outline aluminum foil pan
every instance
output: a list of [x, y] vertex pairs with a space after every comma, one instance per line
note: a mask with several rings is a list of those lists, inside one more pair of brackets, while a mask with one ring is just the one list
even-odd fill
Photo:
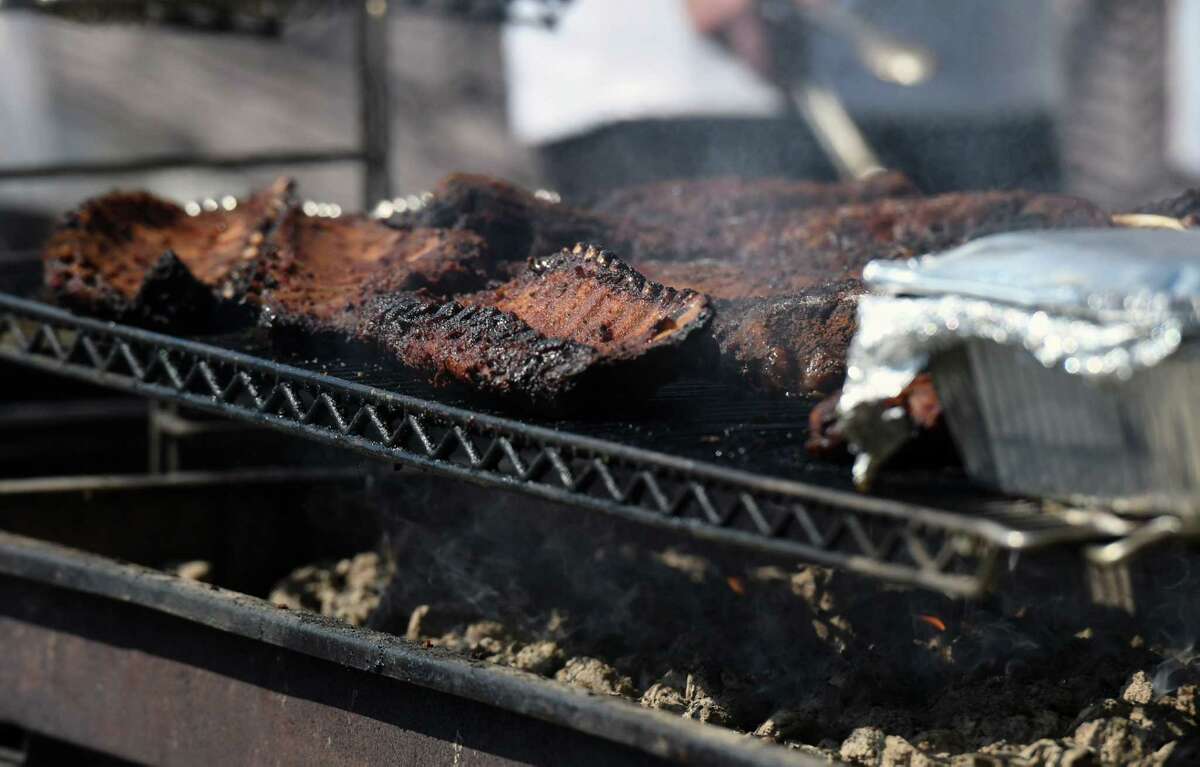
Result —
[[865, 486], [884, 460], [908, 438], [910, 430], [902, 410], [884, 405], [925, 368], [932, 370], [949, 426], [971, 475], [1006, 491], [1078, 500], [1080, 496], [1127, 508], [1200, 507], [1200, 388], [1187, 384], [1200, 378], [1200, 232], [1113, 229], [1011, 233], [984, 238], [947, 253], [903, 262], [872, 262], [863, 274], [873, 293], [861, 300], [858, 312], [859, 328], [850, 350], [847, 381], [839, 407], [842, 428], [859, 454], [855, 467], [855, 480]]

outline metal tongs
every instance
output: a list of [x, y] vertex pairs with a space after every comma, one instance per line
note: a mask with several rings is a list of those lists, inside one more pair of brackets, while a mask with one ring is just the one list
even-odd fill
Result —
[[810, 127], [821, 147], [840, 175], [848, 179], [862, 178], [882, 170], [883, 166], [834, 89], [810, 78], [805, 40], [811, 30], [817, 29], [838, 37], [851, 45], [860, 63], [879, 80], [903, 86], [915, 86], [929, 79], [937, 69], [937, 58], [925, 47], [898, 39], [879, 29], [837, 0], [762, 0], [758, 9], [774, 36], [776, 82], [783, 91], [787, 102]]

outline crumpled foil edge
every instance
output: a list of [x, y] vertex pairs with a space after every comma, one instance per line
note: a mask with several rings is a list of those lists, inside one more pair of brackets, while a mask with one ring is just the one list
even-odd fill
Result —
[[838, 405], [839, 425], [856, 457], [852, 475], [859, 489], [867, 489], [883, 464], [913, 435], [903, 409], [882, 404], [895, 397], [927, 366], [932, 356], [972, 339], [1023, 347], [1047, 368], [1055, 368], [1097, 383], [1107, 380], [1127, 380], [1138, 370], [1153, 367], [1179, 349], [1186, 327], [1185, 319], [1168, 313], [1127, 313], [1120, 319], [1110, 317], [1103, 320], [1051, 315], [1044, 311], [953, 295], [914, 297], [868, 295], [860, 298], [857, 313], [858, 329], [849, 348], [846, 382]]

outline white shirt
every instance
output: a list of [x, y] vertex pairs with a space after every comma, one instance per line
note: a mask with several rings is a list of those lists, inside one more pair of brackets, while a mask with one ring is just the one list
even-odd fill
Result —
[[1167, 83], [1166, 134], [1168, 158], [1177, 169], [1193, 176], [1200, 176], [1200, 0], [1173, 0], [1168, 7]]
[[516, 137], [527, 144], [539, 144], [564, 138], [603, 124], [633, 119], [687, 116], [772, 116], [781, 110], [780, 94], [716, 43], [696, 32], [687, 16], [684, 0], [576, 0], [567, 6], [554, 29], [511, 25], [503, 33], [510, 123]]

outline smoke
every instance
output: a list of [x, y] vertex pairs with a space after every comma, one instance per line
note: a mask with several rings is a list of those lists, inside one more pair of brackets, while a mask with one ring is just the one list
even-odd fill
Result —
[[398, 572], [371, 624], [404, 635], [414, 610], [426, 604], [421, 637], [495, 635], [517, 646], [554, 642], [560, 658], [597, 657], [631, 680], [639, 694], [665, 679], [694, 675], [731, 715], [730, 724], [751, 730], [780, 705], [820, 712], [820, 730], [844, 737], [854, 725], [886, 711], [903, 712], [905, 731], [957, 721], [955, 706], [976, 706], [983, 728], [1044, 704], [1065, 722], [1096, 699], [1117, 696], [1134, 671], [1147, 671], [1159, 695], [1191, 680], [1196, 659], [1191, 551], [1148, 558], [1149, 571], [1130, 573], [1140, 607], [1134, 614], [1089, 602], [1083, 565], [1077, 557], [1024, 558], [990, 597], [975, 603], [881, 583], [817, 567], [779, 566], [692, 545], [641, 526], [526, 498], [463, 487], [447, 496], [445, 486], [417, 479], [385, 491], [384, 526]]

